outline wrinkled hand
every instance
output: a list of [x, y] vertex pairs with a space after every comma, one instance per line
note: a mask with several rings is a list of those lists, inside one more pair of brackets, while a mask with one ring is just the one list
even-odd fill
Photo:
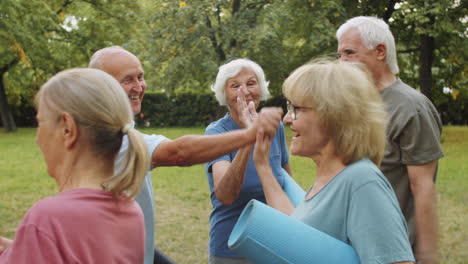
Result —
[[13, 240], [8, 239], [0, 236], [0, 254], [9, 246], [13, 243]]
[[245, 98], [243, 91], [242, 93], [239, 88], [237, 92], [237, 104], [240, 122], [242, 123], [241, 126], [245, 128], [249, 128], [253, 126], [255, 120], [257, 119], [258, 115], [256, 111], [255, 104], [255, 103], [251, 101], [248, 105]]
[[272, 137], [271, 137], [267, 135], [262, 132], [258, 132], [257, 134], [255, 146], [254, 151], [253, 158], [255, 165], [257, 168], [261, 166], [269, 166], [269, 162], [270, 152]]
[[258, 114], [258, 116], [254, 122], [253, 127], [256, 131], [256, 134], [260, 133], [272, 138], [274, 137], [279, 126], [282, 116], [283, 112], [281, 108], [277, 107], [264, 107]]

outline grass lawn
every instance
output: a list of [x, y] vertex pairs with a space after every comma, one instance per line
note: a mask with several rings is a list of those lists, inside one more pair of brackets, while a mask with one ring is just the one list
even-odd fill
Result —
[[[179, 263], [207, 263], [208, 221], [211, 207], [209, 197], [209, 190], [202, 164], [185, 168], [158, 168], [152, 173], [155, 191], [156, 211], [156, 243], [162, 250]], [[20, 128], [17, 133], [9, 134], [0, 131], [0, 236], [13, 237], [17, 226], [26, 212], [36, 201], [56, 193], [55, 183], [47, 174], [47, 169], [41, 154], [34, 142], [35, 128]], [[468, 127], [445, 127], [442, 139], [445, 156], [440, 162], [437, 184], [440, 225], [440, 250], [442, 263], [467, 263], [468, 259], [468, 191]], [[310, 160], [292, 156], [291, 165], [295, 178], [305, 190], [311, 185], [315, 177], [314, 164]], [[205, 128], [164, 128], [160, 129], [141, 129], [145, 133], [158, 133], [173, 138], [186, 134], [202, 134]], [[292, 134], [287, 130], [288, 141]]]

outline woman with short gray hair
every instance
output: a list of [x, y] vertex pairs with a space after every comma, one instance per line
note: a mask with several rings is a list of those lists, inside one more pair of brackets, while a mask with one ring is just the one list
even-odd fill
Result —
[[[249, 145], [212, 161], [208, 162], [205, 167], [211, 194], [211, 200], [213, 208], [210, 218], [209, 264], [233, 264], [250, 263], [228, 248], [227, 241], [232, 229], [245, 205], [252, 199], [256, 199], [265, 202], [263, 191], [251, 155], [253, 145]], [[268, 85], [261, 67], [256, 63], [247, 59], [237, 59], [221, 66], [212, 88], [220, 105], [226, 105], [229, 111], [224, 117], [210, 124], [206, 129], [205, 134], [218, 134], [243, 128], [251, 125], [251, 118], [255, 119], [256, 110], [261, 100], [265, 100], [269, 97]], [[275, 177], [280, 183], [284, 183], [284, 176], [283, 169], [289, 172], [289, 155], [286, 147], [283, 124], [281, 123], [272, 141], [272, 153], [268, 154], [273, 165]], [[251, 116], [245, 115], [241, 111], [238, 104], [246, 104], [245, 108], [250, 109]]]

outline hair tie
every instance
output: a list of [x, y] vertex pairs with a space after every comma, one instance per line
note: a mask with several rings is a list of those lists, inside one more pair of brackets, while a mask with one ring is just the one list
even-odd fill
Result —
[[127, 123], [122, 129], [123, 134], [127, 134], [130, 128], [132, 128], [131, 124], [129, 123]]

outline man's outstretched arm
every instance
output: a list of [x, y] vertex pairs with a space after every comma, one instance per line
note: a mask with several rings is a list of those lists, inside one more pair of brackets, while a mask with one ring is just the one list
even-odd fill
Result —
[[191, 135], [183, 136], [174, 140], [168, 140], [161, 142], [159, 146], [155, 149], [152, 155], [152, 167], [167, 166], [190, 166], [196, 164], [204, 163], [210, 161], [247, 145], [255, 143], [257, 131], [265, 131], [266, 134], [274, 136], [279, 126], [282, 114], [281, 108], [263, 108], [252, 126], [248, 128], [215, 135]]

